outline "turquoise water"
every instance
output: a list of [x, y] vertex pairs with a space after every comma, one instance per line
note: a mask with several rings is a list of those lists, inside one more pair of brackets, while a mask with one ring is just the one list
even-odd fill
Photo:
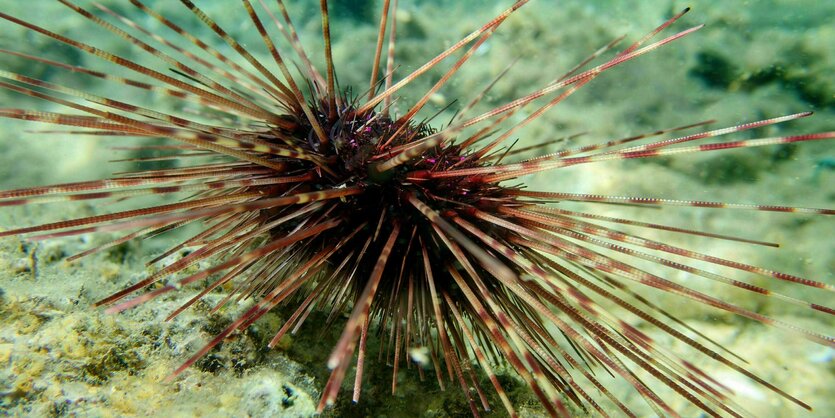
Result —
[[[799, 8], [792, 1], [712, 2], [532, 2], [511, 17], [425, 110], [427, 117], [457, 99], [465, 103], [513, 59], [520, 59], [504, 81], [500, 81], [479, 109], [489, 109], [544, 85], [617, 36], [626, 34], [628, 44], [689, 4], [694, 9], [665, 35], [704, 22], [707, 27], [654, 53], [609, 71], [520, 133], [520, 146], [586, 130], [585, 144], [715, 118], [714, 127], [811, 110], [815, 117], [755, 132], [758, 137], [835, 130], [835, 87], [832, 52], [835, 32], [825, 19], [835, 14], [835, 5], [816, 1]], [[156, 241], [126, 248], [125, 252], [67, 267], [59, 259], [88, 247], [88, 240], [64, 239], [37, 246], [7, 238], [0, 241], [4, 318], [0, 340], [1, 380], [2, 408], [14, 415], [72, 414], [94, 416], [160, 413], [217, 416], [275, 412], [309, 414], [327, 377], [324, 359], [330, 348], [315, 335], [301, 335], [286, 349], [263, 353], [252, 338], [243, 338], [218, 353], [218, 362], [239, 357], [255, 363], [244, 373], [207, 367], [170, 386], [158, 382], [198, 347], [232, 312], [209, 320], [199, 311], [167, 325], [160, 320], [178, 303], [175, 299], [112, 317], [89, 306], [143, 273], [143, 258], [166, 245]], [[792, 146], [598, 165], [591, 169], [563, 170], [528, 180], [532, 188], [576, 192], [835, 208], [833, 140]], [[670, 298], [654, 295], [679, 316], [743, 355], [754, 370], [816, 407], [810, 414], [726, 374], [717, 375], [737, 387], [743, 404], [758, 416], [825, 416], [833, 407], [835, 380], [830, 351], [790, 335]], [[700, 228], [782, 243], [779, 251], [703, 240], [669, 239], [707, 252], [835, 284], [835, 224], [825, 217], [708, 210], [635, 211], [605, 207], [601, 213]], [[3, 121], [0, 143], [0, 185], [2, 189], [103, 177], [120, 168], [104, 163], [121, 155], [109, 149], [117, 141], [26, 133], [33, 125], [17, 121]], [[461, 3], [401, 1], [397, 74], [403, 76], [501, 11], [509, 2], [475, 1]], [[409, 372], [396, 396], [388, 397], [390, 368], [373, 360], [369, 366], [378, 367], [359, 406], [350, 406], [346, 390], [336, 414], [377, 416], [448, 415], [469, 412], [458, 396], [440, 393], [430, 384], [419, 384]], [[361, 92], [366, 88], [376, 31], [376, 6], [370, 12], [353, 4], [333, 9], [334, 54], [340, 83]], [[28, 3], [0, 0], [1, 10], [147, 64], [153, 61], [54, 2]], [[4, 23], [0, 46], [99, 69], [120, 71], [95, 59]], [[132, 92], [2, 55], [1, 67], [102, 94], [133, 98]], [[233, 35], [268, 60], [245, 14], [236, 2], [198, 2]], [[832, 335], [831, 318], [741, 294], [738, 302], [794, 324]], [[91, 214], [108, 207], [75, 206], [68, 208], [0, 209], [0, 228]], [[316, 1], [289, 4], [306, 48], [317, 63], [322, 62]], [[176, 2], [158, 1], [147, 4], [178, 19], [215, 45], [221, 44]], [[444, 73], [442, 68], [417, 80], [401, 94], [401, 113]], [[3, 106], [59, 111], [57, 107], [2, 92]], [[776, 287], [792, 295], [825, 303], [832, 297], [792, 286]], [[107, 5], [141, 19], [126, 1], [110, 0]], [[698, 414], [682, 401], [672, 401], [687, 417]], [[534, 399], [520, 391], [514, 394], [521, 404]], [[627, 399], [631, 406], [642, 408], [639, 399]], [[629, 393], [613, 382], [615, 393]]]

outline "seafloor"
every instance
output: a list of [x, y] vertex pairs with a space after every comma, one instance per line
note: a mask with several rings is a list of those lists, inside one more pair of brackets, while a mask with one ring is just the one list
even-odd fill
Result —
[[[236, 315], [234, 309], [207, 315], [212, 299], [169, 323], [161, 320], [187, 296], [170, 296], [118, 315], [106, 315], [91, 304], [147, 273], [143, 263], [177, 237], [134, 243], [70, 264], [61, 259], [113, 237], [71, 237], [36, 243], [16, 238], [0, 239], [0, 413], [16, 416], [310, 416], [327, 377], [325, 358], [339, 330], [321, 331], [314, 317], [275, 351], [263, 347], [286, 314], [278, 310], [214, 352], [170, 384], [162, 379]], [[706, 28], [656, 52], [609, 71], [520, 133], [520, 145], [588, 131], [574, 143], [590, 143], [711, 119], [716, 127], [813, 109], [813, 118], [754, 131], [759, 137], [835, 129], [834, 2], [777, 0], [737, 2], [713, 1], [566, 1], [534, 0], [509, 19], [444, 91], [435, 97], [427, 115], [454, 100], [465, 103], [513, 59], [520, 59], [486, 99], [485, 107], [506, 102], [556, 78], [594, 50], [623, 33], [631, 43], [687, 4], [695, 9], [669, 32], [705, 22]], [[560, 191], [835, 208], [835, 140], [816, 143], [678, 156], [645, 161], [609, 162], [562, 170], [529, 179], [530, 188]], [[726, 313], [649, 291], [647, 296], [747, 360], [750, 369], [815, 407], [809, 413], [707, 360], [692, 358], [737, 392], [737, 400], [758, 417], [827, 417], [835, 410], [835, 366], [833, 350]], [[780, 270], [835, 285], [835, 222], [829, 217], [728, 210], [673, 208], [641, 210], [597, 205], [594, 212], [779, 242], [779, 249], [664, 234], [660, 239], [721, 257]], [[0, 189], [99, 178], [128, 167], [105, 162], [125, 156], [112, 148], [125, 140], [30, 132], [47, 127], [5, 119], [0, 126]], [[511, 1], [401, 1], [397, 76], [402, 76], [505, 8]], [[468, 416], [468, 410], [456, 390], [441, 393], [431, 379], [420, 383], [414, 373], [402, 373], [397, 394], [390, 396], [390, 367], [372, 360], [360, 404], [352, 405], [344, 392], [332, 416]], [[335, 57], [340, 84], [365, 89], [373, 50], [378, 2], [332, 1]], [[53, 1], [0, 0], [0, 10], [114, 52], [148, 63], [137, 50]], [[832, 335], [835, 328], [831, 317], [712, 284], [695, 283], [695, 287], [789, 323]], [[29, 52], [72, 64], [114, 70], [99, 60], [3, 21], [0, 48]], [[2, 54], [0, 68], [104, 94], [149, 104], [154, 98]], [[114, 210], [120, 205], [84, 204], [0, 209], [0, 229]], [[197, 1], [260, 57], [267, 57], [243, 9], [235, 1]], [[288, 2], [306, 47], [322, 62], [316, 1]], [[208, 43], [221, 44], [176, 1], [158, 0], [147, 4], [186, 25]], [[539, 414], [535, 399], [508, 375], [513, 397], [525, 417]], [[57, 107], [2, 91], [0, 107], [53, 110]], [[774, 289], [832, 306], [832, 294], [777, 283]], [[442, 74], [441, 69], [416, 81], [400, 101], [400, 111]], [[99, 1], [164, 33], [152, 19], [139, 15], [127, 0]], [[643, 416], [652, 412], [621, 383], [611, 381], [612, 389]], [[701, 416], [694, 408], [655, 382], [652, 386], [687, 417]], [[690, 355], [681, 345], [655, 333], [661, 343]], [[697, 280], [667, 273], [672, 278], [690, 284]]]

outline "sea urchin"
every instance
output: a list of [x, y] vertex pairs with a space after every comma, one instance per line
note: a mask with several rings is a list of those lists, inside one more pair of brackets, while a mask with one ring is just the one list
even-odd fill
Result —
[[[190, 0], [180, 2], [239, 56], [233, 58], [137, 0], [129, 0], [150, 21], [168, 28], [170, 35], [156, 35], [143, 23], [98, 4], [96, 13], [69, 0], [59, 2], [159, 61], [166, 70], [156, 69], [0, 11], [2, 19], [133, 72], [133, 76], [114, 75], [20, 51], [0, 51], [27, 61], [104, 80], [116, 88], [152, 92], [178, 104], [178, 111], [158, 110], [2, 69], [0, 87], [65, 107], [68, 113], [3, 107], [0, 116], [73, 127], [72, 133], [171, 140], [164, 145], [147, 145], [142, 151], [173, 151], [165, 157], [137, 158], [137, 162], [176, 160], [172, 166], [122, 173], [112, 178], [0, 192], [0, 207], [98, 199], [122, 200], [167, 193], [183, 197], [175, 202], [2, 231], [0, 236], [24, 235], [34, 240], [100, 232], [125, 234], [70, 258], [77, 259], [132, 240], [197, 226], [201, 229], [153, 260], [158, 270], [97, 303], [113, 314], [167, 294], [206, 285], [170, 315], [172, 319], [211, 292], [227, 292], [215, 310], [234, 300], [253, 300], [245, 311], [169, 376], [174, 379], [220, 343], [279, 306], [292, 306], [291, 313], [268, 346], [300, 327], [313, 309], [329, 312], [328, 324], [350, 314], [326, 364], [332, 371], [321, 397], [319, 411], [334, 401], [353, 366], [353, 401], [360, 401], [369, 332], [391, 336], [392, 391], [403, 363], [432, 370], [440, 386], [460, 386], [474, 417], [491, 408], [475, 371], [483, 372], [509, 416], [519, 416], [494, 369], [506, 363], [531, 390], [550, 416], [569, 416], [574, 411], [635, 415], [597, 375], [602, 371], [625, 380], [658, 415], [678, 416], [669, 401], [657, 395], [652, 385], [666, 386], [710, 416], [745, 416], [727, 387], [689, 360], [659, 344], [635, 323], [660, 331], [804, 408], [809, 406], [749, 371], [740, 359], [640, 295], [647, 286], [794, 333], [826, 346], [835, 347], [834, 339], [770, 317], [665, 277], [669, 272], [685, 272], [691, 280], [712, 280], [832, 315], [833, 309], [779, 293], [704, 266], [744, 272], [746, 278], [763, 277], [831, 291], [830, 285], [657, 241], [630, 230], [656, 230], [764, 245], [772, 244], [701, 231], [566, 209], [560, 201], [655, 207], [671, 205], [833, 215], [833, 210], [609, 196], [530, 190], [517, 181], [520, 177], [590, 163], [832, 139], [835, 132], [679, 145], [802, 118], [801, 113], [666, 139], [652, 138], [705, 125], [701, 123], [523, 158], [524, 152], [544, 150], [557, 140], [519, 149], [510, 143], [518, 131], [606, 71], [699, 30], [699, 25], [653, 41], [688, 10], [675, 15], [649, 34], [620, 50], [620, 37], [541, 88], [479, 114], [472, 114], [504, 72], [486, 83], [442, 128], [418, 118], [419, 112], [526, 0], [517, 2], [403, 78], [395, 78], [396, 1], [384, 0], [370, 81], [366, 90], [340, 89], [333, 63], [327, 0], [320, 1], [325, 63], [317, 66], [305, 51], [283, 2], [241, 0], [241, 7], [263, 40], [271, 61], [260, 59]], [[397, 102], [397, 93], [431, 69], [448, 68], [415, 103]], [[286, 48], [275, 46], [282, 37]]]

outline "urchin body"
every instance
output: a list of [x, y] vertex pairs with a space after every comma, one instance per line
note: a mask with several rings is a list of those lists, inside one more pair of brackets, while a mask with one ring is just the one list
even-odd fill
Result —
[[[832, 291], [833, 286], [656, 241], [619, 228], [622, 225], [774, 246], [715, 233], [565, 210], [557, 204], [565, 200], [616, 205], [688, 206], [833, 215], [835, 210], [532, 191], [512, 182], [524, 176], [594, 162], [622, 160], [831, 139], [835, 132], [677, 146], [809, 116], [806, 112], [660, 140], [658, 136], [703, 126], [706, 122], [521, 159], [510, 142], [518, 130], [612, 68], [697, 31], [701, 25], [649, 43], [687, 10], [621, 50], [616, 39], [553, 82], [479, 115], [471, 116], [469, 105], [444, 128], [435, 129], [414, 118], [428, 101], [526, 0], [517, 2], [416, 70], [394, 83], [392, 46], [386, 71], [378, 73], [386, 32], [394, 45], [394, 16], [385, 0], [367, 97], [352, 97], [337, 90], [331, 53], [327, 1], [321, 2], [325, 65], [321, 73], [304, 52], [282, 2], [278, 2], [281, 19], [266, 10], [261, 15], [248, 0], [241, 1], [280, 73], [271, 71], [190, 0], [180, 2], [253, 68], [243, 67], [136, 0], [131, 3], [145, 14], [178, 33], [177, 39], [205, 52], [218, 62], [207, 65], [190, 51], [168, 45], [188, 59], [175, 58], [69, 1], [61, 1], [71, 9], [166, 63], [175, 77], [3, 13], [2, 18], [153, 80], [151, 84], [70, 67], [21, 52], [6, 53], [91, 75], [121, 86], [148, 90], [247, 121], [228, 127], [221, 118], [207, 121], [169, 114], [6, 71], [3, 88], [74, 110], [54, 113], [27, 109], [0, 108], [0, 116], [82, 128], [99, 135], [165, 138], [178, 143], [180, 151], [209, 154], [208, 160], [177, 168], [135, 170], [110, 179], [0, 192], [0, 206], [183, 193], [182, 201], [0, 232], [0, 236], [27, 234], [34, 239], [102, 232], [123, 232], [117, 239], [73, 257], [85, 256], [136, 238], [154, 235], [198, 223], [203, 229], [154, 260], [160, 268], [148, 276], [99, 302], [109, 313], [122, 311], [165, 294], [209, 283], [170, 315], [169, 320], [219, 288], [228, 292], [214, 310], [235, 299], [255, 299], [244, 312], [172, 374], [171, 380], [232, 334], [249, 326], [278, 305], [292, 306], [292, 313], [270, 342], [300, 328], [312, 309], [350, 313], [326, 366], [332, 370], [318, 409], [334, 402], [350, 368], [354, 365], [353, 400], [359, 401], [369, 332], [385, 333], [393, 343], [392, 391], [401, 363], [432, 369], [441, 387], [459, 386], [474, 416], [491, 409], [474, 374], [480, 370], [510, 416], [518, 415], [494, 371], [497, 361], [510, 365], [551, 416], [569, 416], [569, 405], [606, 415], [607, 407], [633, 413], [595, 374], [598, 367], [628, 383], [659, 414], [677, 415], [667, 400], [660, 398], [632, 369], [639, 369], [710, 415], [740, 415], [728, 388], [618, 316], [626, 313], [804, 408], [809, 406], [753, 373], [711, 340], [691, 335], [687, 326], [669, 317], [633, 290], [648, 287], [799, 334], [825, 346], [835, 346], [831, 337], [796, 327], [667, 279], [663, 273], [641, 269], [637, 260], [650, 261], [658, 270], [681, 272], [783, 300], [828, 315], [834, 310], [700, 268], [701, 264]], [[392, 103], [401, 88], [445, 60], [456, 58], [449, 70], [403, 115], [396, 115]], [[276, 48], [264, 25], [264, 13], [272, 17], [294, 53], [301, 77], [293, 77], [286, 54]], [[100, 6], [107, 14], [141, 32], [142, 26]], [[423, 362], [406, 357], [416, 347], [431, 353]], [[186, 247], [194, 250], [175, 261], [160, 261]], [[609, 52], [604, 62], [584, 70], [588, 63]], [[671, 262], [669, 254], [689, 260]]]

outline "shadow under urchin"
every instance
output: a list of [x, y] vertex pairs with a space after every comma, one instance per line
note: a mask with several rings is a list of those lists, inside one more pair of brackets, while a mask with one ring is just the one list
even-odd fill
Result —
[[[710, 139], [808, 116], [809, 111], [707, 131], [702, 122], [590, 145], [565, 148], [525, 159], [524, 151], [544, 151], [554, 140], [525, 148], [515, 147], [514, 134], [604, 72], [699, 30], [698, 25], [653, 41], [688, 10], [675, 15], [652, 32], [624, 47], [619, 37], [539, 89], [480, 114], [473, 112], [505, 71], [461, 103], [454, 117], [445, 124], [418, 116], [430, 100], [525, 1], [519, 1], [406, 76], [396, 65], [396, 1], [383, 1], [372, 72], [366, 89], [342, 90], [337, 83], [330, 42], [331, 23], [326, 1], [320, 2], [325, 62], [315, 64], [303, 47], [283, 3], [241, 1], [240, 6], [261, 36], [269, 58], [260, 60], [190, 0], [180, 2], [229, 48], [225, 54], [137, 0], [129, 0], [146, 17], [167, 28], [167, 35], [157, 38], [142, 25], [98, 4], [96, 13], [69, 0], [58, 1], [159, 61], [153, 68], [1, 12], [1, 18], [134, 73], [126, 78], [17, 51], [1, 52], [102, 81], [118, 88], [153, 92], [203, 112], [166, 112], [0, 69], [1, 88], [63, 106], [62, 112], [3, 107], [0, 116], [72, 127], [74, 133], [170, 140], [172, 145], [145, 145], [145, 151], [167, 151], [177, 165], [121, 173], [113, 178], [0, 192], [0, 207], [109, 198], [113, 201], [155, 195], [181, 196], [176, 202], [3, 231], [0, 236], [24, 235], [34, 240], [93, 233], [119, 233], [115, 239], [70, 258], [75, 260], [129, 241], [197, 225], [201, 230], [154, 259], [158, 271], [97, 303], [110, 313], [120, 312], [171, 292], [191, 292], [169, 320], [213, 292], [226, 292], [214, 311], [234, 301], [251, 300], [243, 313], [170, 375], [173, 380], [218, 345], [275, 308], [290, 312], [268, 345], [272, 347], [286, 334], [301, 329], [312, 311], [322, 311], [329, 326], [344, 312], [348, 315], [326, 365], [332, 372], [323, 387], [319, 412], [334, 402], [347, 379], [354, 401], [360, 401], [366, 367], [389, 367], [395, 392], [398, 372], [420, 370], [444, 389], [459, 388], [474, 417], [497, 407], [520, 416], [506, 390], [507, 376], [495, 369], [512, 369], [550, 416], [569, 416], [574, 412], [634, 415], [633, 411], [606, 386], [601, 373], [623, 379], [659, 415], [679, 416], [652, 387], [665, 386], [710, 416], [747, 416], [727, 387], [687, 359], [657, 343], [635, 324], [654, 328], [805, 409], [810, 406], [750, 372], [741, 359], [640, 296], [649, 287], [778, 328], [832, 348], [832, 338], [762, 314], [665, 278], [666, 272], [685, 272], [694, 280], [713, 280], [832, 316], [833, 309], [778, 293], [721, 272], [728, 270], [833, 291], [831, 285], [653, 240], [622, 226], [771, 246], [775, 244], [708, 232], [565, 209], [559, 202], [656, 207], [683, 206], [832, 215], [834, 210], [566, 193], [555, 190], [528, 190], [518, 178], [583, 164], [832, 139], [835, 132], [725, 141]], [[397, 92], [431, 69], [446, 69], [433, 86], [413, 103], [398, 100]], [[387, 342], [386, 366], [367, 356], [369, 333]], [[651, 271], [637, 267], [636, 259], [656, 265]], [[181, 258], [166, 258], [188, 248]], [[697, 133], [673, 136], [696, 127]]]

